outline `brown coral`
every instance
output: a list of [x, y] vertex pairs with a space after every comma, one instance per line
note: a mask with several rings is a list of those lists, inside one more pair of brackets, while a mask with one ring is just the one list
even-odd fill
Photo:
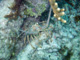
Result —
[[54, 17], [61, 21], [61, 22], [66, 23], [66, 20], [62, 19], [61, 16], [63, 16], [65, 14], [64, 11], [66, 9], [62, 9], [58, 8], [58, 4], [57, 4], [56, 0], [49, 0], [51, 7], [52, 8], [54, 13]]
[[20, 5], [21, 5], [23, 0], [13, 0], [16, 2], [11, 6], [13, 7], [9, 7], [11, 10], [10, 14], [4, 16], [4, 17], [10, 19], [8, 20], [14, 19], [14, 20], [18, 18], [19, 15], [21, 18], [20, 11]]

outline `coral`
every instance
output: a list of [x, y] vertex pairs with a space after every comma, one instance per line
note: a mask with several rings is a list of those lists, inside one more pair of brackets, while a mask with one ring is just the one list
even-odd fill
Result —
[[11, 7], [9, 7], [11, 10], [10, 14], [4, 16], [4, 17], [9, 19], [10, 20], [14, 19], [15, 21], [18, 17], [19, 15], [21, 18], [20, 11], [20, 5], [21, 5], [23, 0], [13, 0], [15, 1]]
[[64, 9], [62, 9], [58, 8], [58, 4], [57, 4], [56, 0], [49, 0], [49, 1], [54, 13], [54, 17], [63, 22], [64, 23], [66, 23], [66, 20], [62, 19], [61, 16], [62, 16], [66, 13], [64, 13]]
[[[44, 12], [46, 9], [48, 2], [47, 0], [41, 0], [38, 2], [35, 0], [34, 1], [30, 0], [13, 0], [16, 2], [14, 3], [13, 4], [11, 7], [9, 7], [11, 10], [10, 14], [4, 16], [4, 17], [9, 19], [10, 20], [14, 19], [15, 21], [18, 17], [19, 15], [22, 19], [22, 16], [26, 15], [27, 16], [32, 16], [36, 17], [41, 16], [42, 12]], [[23, 7], [26, 8], [24, 9], [21, 11], [21, 10]], [[21, 15], [22, 12], [23, 15]], [[24, 6], [22, 7], [20, 6]], [[39, 2], [40, 2], [40, 3], [39, 4]], [[22, 4], [23, 3], [25, 4]], [[35, 5], [35, 3], [36, 3], [36, 4]]]
[[[14, 51], [13, 50], [16, 50], [14, 49], [15, 43], [17, 40], [16, 40], [16, 37], [17, 37], [17, 32], [18, 32], [21, 23], [21, 20], [19, 19], [20, 20], [12, 21], [12, 22], [8, 22], [8, 19], [4, 18], [5, 15], [9, 14], [11, 10], [8, 8], [8, 6], [11, 6], [13, 4], [14, 0], [3, 0], [0, 2], [0, 13], [1, 15], [0, 15], [0, 23], [1, 25], [0, 25], [0, 60], [12, 60], [10, 59], [12, 56], [10, 56], [14, 54]], [[8, 23], [7, 22], [8, 22]]]
[[[75, 11], [80, 10], [79, 8], [77, 10], [75, 9], [66, 3], [63, 5], [61, 1], [65, 1], [63, 0], [49, 0], [49, 1], [51, 5], [50, 12], [49, 9], [46, 9], [48, 0], [25, 0], [24, 5], [20, 6], [20, 2], [22, 5], [22, 0], [16, 0], [14, 1], [18, 1], [9, 9], [6, 4], [4, 8], [4, 4], [2, 2], [2, 5], [0, 5], [0, 25], [1, 23], [0, 28], [0, 60], [79, 60], [80, 58], [79, 53], [80, 55], [80, 23], [79, 19], [80, 20], [79, 16], [80, 14], [78, 14], [79, 12], [76, 13]], [[47, 12], [51, 13], [51, 8], [53, 9], [54, 15], [55, 16], [53, 16], [50, 14], [48, 15], [49, 17], [47, 25], [49, 25], [50, 26], [46, 28], [46, 21], [43, 21], [44, 19], [41, 21], [40, 20], [41, 17], [39, 16], [43, 16], [43, 17], [45, 16], [41, 14], [44, 12], [46, 11], [44, 10], [48, 10]], [[60, 17], [64, 15], [64, 10], [65, 9], [58, 9], [58, 7], [55, 1], [56, 1], [65, 7], [66, 7], [66, 16], [69, 18], [65, 18], [68, 22], [66, 23], [66, 21]], [[19, 14], [24, 12], [23, 17], [25, 14], [25, 18], [18, 18]], [[6, 18], [3, 17], [4, 15], [9, 14], [10, 10], [11, 8], [11, 12], [10, 15], [6, 15], [8, 16]], [[8, 19], [5, 18], [13, 19], [15, 19], [12, 21], [7, 23]], [[22, 10], [20, 9], [25, 8], [24, 10], [20, 12], [20, 10], [18, 13], [18, 10], [19, 9]], [[60, 19], [60, 21], [55, 21], [57, 20], [53, 17], [55, 17], [58, 19]], [[7, 5], [6, 1], [9, 2], [9, 0], [5, 0], [4, 1]], [[54, 19], [49, 22], [50, 18], [52, 18]], [[16, 7], [18, 6], [18, 9], [14, 8]], [[40, 18], [35, 18], [35, 17], [39, 17]], [[49, 13], [44, 14], [46, 15]], [[62, 21], [63, 23], [59, 22]], [[2, 9], [1, 7], [3, 5]], [[28, 2], [29, 4], [26, 3]], [[77, 23], [74, 22], [76, 21]], [[65, 22], [66, 24], [64, 24]], [[10, 0], [11, 1], [13, 0]], [[15, 5], [16, 3], [16, 6]], [[27, 16], [29, 17], [26, 17]], [[15, 20], [16, 19], [18, 20]], [[33, 49], [34, 48], [36, 49]]]

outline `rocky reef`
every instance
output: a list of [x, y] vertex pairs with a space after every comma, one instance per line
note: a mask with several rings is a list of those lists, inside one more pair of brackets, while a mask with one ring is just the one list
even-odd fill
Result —
[[[0, 33], [0, 60], [80, 60], [80, 6], [80, 1], [78, 0], [52, 0], [57, 2], [58, 4], [58, 8], [63, 8], [64, 6], [65, 11], [65, 15], [61, 16], [61, 18], [66, 20], [66, 23], [64, 23], [60, 21], [53, 16], [55, 13], [51, 10], [50, 9], [51, 5], [50, 4], [48, 0], [0, 0]], [[46, 27], [48, 21], [49, 25], [47, 26]]]

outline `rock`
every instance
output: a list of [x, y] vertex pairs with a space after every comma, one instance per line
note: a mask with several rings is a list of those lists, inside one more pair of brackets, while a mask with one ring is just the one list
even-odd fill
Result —
[[20, 20], [9, 22], [8, 23], [8, 19], [4, 18], [4, 16], [10, 13], [10, 9], [7, 7], [10, 7], [14, 1], [15, 0], [2, 0], [0, 3], [0, 15], [1, 13], [0, 18], [0, 25], [1, 23], [0, 28], [0, 60], [9, 60], [12, 54], [15, 43], [16, 39], [14, 38], [17, 37], [17, 33], [19, 29], [21, 24], [21, 20], [19, 21]]
[[72, 35], [76, 36], [77, 34], [77, 32], [76, 31], [72, 31]]
[[74, 36], [70, 33], [68, 33], [68, 38], [73, 38]]
[[10, 39], [9, 36], [10, 38], [9, 34], [11, 31], [9, 28], [8, 30], [6, 26], [7, 22], [7, 21], [8, 20], [3, 17], [10, 12], [9, 8], [7, 7], [10, 6], [13, 1], [14, 0], [5, 0], [7, 1], [3, 0], [0, 2], [0, 15], [1, 13], [0, 18], [0, 60], [4, 60], [2, 59], [6, 60], [4, 59], [8, 60], [10, 57], [14, 44], [14, 42], [13, 44], [11, 39], [10, 41]]
[[8, 60], [10, 58], [14, 44], [15, 43], [11, 43], [13, 42], [4, 37], [4, 39], [0, 39], [0, 58], [1, 60], [4, 59]]

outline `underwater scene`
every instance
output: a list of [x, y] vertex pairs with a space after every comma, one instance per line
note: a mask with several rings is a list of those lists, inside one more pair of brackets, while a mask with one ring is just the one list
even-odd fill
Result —
[[0, 0], [0, 60], [80, 60], [80, 0]]

